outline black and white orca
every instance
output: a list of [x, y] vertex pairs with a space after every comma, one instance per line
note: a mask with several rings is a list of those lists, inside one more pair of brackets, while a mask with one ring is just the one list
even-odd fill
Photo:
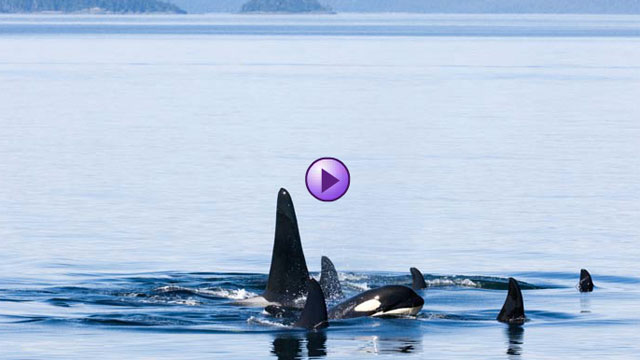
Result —
[[328, 313], [329, 319], [344, 319], [368, 316], [405, 316], [417, 314], [422, 308], [424, 304], [424, 300], [415, 291], [408, 287], [400, 285], [389, 285], [369, 290], [354, 296], [336, 305], [330, 309]]
[[238, 301], [237, 304], [251, 306], [265, 306], [274, 305], [295, 308], [302, 308], [307, 291], [309, 274], [302, 247], [295, 210], [290, 194], [286, 189], [281, 188], [278, 193], [276, 211], [275, 235], [270, 268], [267, 284], [265, 290], [261, 296]]
[[332, 261], [326, 256], [322, 256], [321, 261], [321, 274], [319, 283], [324, 295], [327, 300], [336, 300], [340, 299], [344, 297], [342, 290], [341, 285], [339, 281], [338, 274]]
[[514, 278], [509, 278], [508, 289], [508, 293], [503, 306], [497, 318], [498, 321], [513, 324], [523, 324], [526, 320], [524, 308], [522, 292], [518, 283]]
[[581, 269], [580, 278], [578, 286], [579, 291], [582, 292], [592, 292], [594, 287], [594, 286], [591, 275], [590, 274], [586, 269]]
[[411, 266], [410, 270], [412, 277], [412, 289], [416, 290], [423, 289], [427, 288], [427, 285], [424, 279], [424, 277], [422, 273], [416, 268]]
[[[317, 281], [311, 278], [308, 282], [308, 293], [305, 305], [301, 315], [292, 326], [313, 330], [329, 326], [328, 320], [345, 319], [369, 316], [393, 316], [414, 315], [418, 313], [424, 304], [424, 300], [408, 287], [397, 285], [390, 285], [366, 291], [339, 304], [327, 311], [324, 293]], [[274, 314], [278, 309], [274, 306], [266, 308], [267, 312]]]
[[[304, 307], [302, 316], [295, 326], [308, 328], [317, 319], [323, 318], [318, 293], [315, 289], [319, 289], [326, 313], [325, 293], [319, 283], [310, 279], [301, 243], [295, 211], [291, 197], [287, 190], [281, 188], [278, 193], [275, 236], [270, 270], [266, 288], [261, 296], [239, 301], [243, 305], [266, 306], [266, 311], [277, 316], [285, 316], [292, 309]], [[420, 311], [424, 303], [423, 299], [407, 286], [389, 285], [363, 292], [335, 306], [328, 311], [328, 319], [338, 319], [365, 316], [390, 316], [413, 315]], [[325, 289], [330, 295], [336, 293], [334, 289], [339, 289], [339, 282], [335, 268], [328, 258], [324, 258], [323, 265], [326, 278], [325, 283], [333, 284], [333, 290]], [[306, 293], [312, 290], [311, 297]], [[313, 316], [309, 313], [320, 313]]]
[[[367, 316], [398, 316], [415, 315], [420, 311], [425, 301], [414, 291], [406, 286], [394, 285], [388, 285], [366, 291], [342, 302], [332, 307], [329, 311], [329, 319], [343, 319]], [[322, 269], [320, 283], [321, 287], [326, 298], [334, 300], [343, 297], [343, 295], [335, 267], [328, 257], [322, 256]], [[417, 269], [411, 268], [417, 270], [425, 287], [424, 280], [421, 273]]]

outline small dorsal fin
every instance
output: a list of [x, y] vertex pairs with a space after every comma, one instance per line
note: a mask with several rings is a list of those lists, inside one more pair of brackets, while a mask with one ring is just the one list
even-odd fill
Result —
[[300, 318], [293, 326], [309, 329], [311, 330], [321, 328], [328, 326], [328, 321], [326, 304], [323, 292], [318, 282], [314, 279], [309, 279], [308, 282], [306, 302]]
[[509, 323], [523, 323], [525, 320], [525, 316], [522, 293], [518, 283], [514, 278], [509, 278], [508, 293], [504, 304], [497, 318], [497, 321]]
[[592, 292], [594, 287], [594, 286], [591, 275], [590, 274], [586, 269], [581, 269], [580, 278], [578, 288], [580, 292]]
[[427, 285], [425, 281], [422, 273], [416, 268], [411, 266], [410, 270], [412, 277], [412, 288], [415, 290], [427, 288]]
[[266, 300], [279, 303], [288, 306], [295, 306], [295, 300], [305, 295], [309, 275], [301, 243], [295, 211], [291, 197], [286, 189], [281, 188], [278, 193], [274, 244], [268, 282], [263, 296]]
[[329, 258], [325, 256], [322, 256], [321, 261], [321, 275], [319, 283], [321, 288], [323, 291], [325, 298], [334, 300], [339, 299], [344, 297], [335, 266]]

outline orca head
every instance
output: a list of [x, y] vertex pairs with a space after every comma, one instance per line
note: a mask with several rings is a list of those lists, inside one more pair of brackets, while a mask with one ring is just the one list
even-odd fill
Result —
[[366, 316], [404, 316], [417, 314], [421, 309], [424, 304], [424, 300], [415, 291], [408, 287], [399, 285], [388, 285], [366, 291], [347, 300], [339, 304], [332, 308], [329, 314], [329, 318], [350, 318]]
[[319, 283], [324, 293], [325, 298], [334, 300], [335, 299], [339, 299], [344, 297], [341, 286], [339, 281], [338, 274], [332, 261], [326, 256], [322, 256], [321, 261], [321, 275]]
[[308, 270], [302, 248], [296, 215], [291, 197], [287, 189], [281, 188], [278, 193], [277, 203], [275, 233], [270, 270], [266, 289], [262, 295], [268, 302], [275, 302], [287, 306], [298, 307], [296, 301], [305, 295], [307, 290]]
[[581, 269], [580, 278], [579, 285], [578, 283], [578, 288], [580, 292], [592, 292], [594, 287], [594, 286], [591, 275], [590, 274], [586, 269]]
[[299, 320], [294, 323], [294, 326], [312, 330], [323, 328], [328, 326], [328, 318], [326, 304], [323, 292], [318, 282], [314, 279], [309, 279], [307, 286], [307, 297], [306, 302]]
[[427, 288], [427, 285], [425, 281], [422, 273], [416, 268], [411, 266], [410, 270], [412, 277], [412, 288], [415, 290], [423, 289]]
[[522, 292], [517, 281], [513, 278], [509, 278], [508, 293], [503, 306], [497, 318], [498, 321], [513, 324], [520, 324], [524, 323], [526, 319], [524, 309]]

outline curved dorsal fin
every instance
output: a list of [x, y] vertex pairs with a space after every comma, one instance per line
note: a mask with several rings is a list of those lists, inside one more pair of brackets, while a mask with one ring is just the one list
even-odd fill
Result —
[[590, 274], [586, 269], [581, 269], [579, 285], [578, 286], [580, 292], [592, 292], [593, 290], [594, 286], [591, 275]]
[[511, 323], [523, 323], [525, 320], [525, 316], [522, 293], [518, 283], [514, 278], [509, 278], [508, 293], [504, 304], [497, 318], [497, 321]]
[[309, 275], [301, 243], [295, 211], [291, 197], [286, 189], [281, 188], [278, 193], [274, 244], [268, 282], [263, 297], [267, 300], [290, 306], [295, 306], [294, 301], [305, 294]]
[[344, 297], [339, 280], [337, 272], [334, 265], [330, 259], [326, 256], [322, 256], [321, 261], [321, 275], [319, 283], [324, 295], [328, 299], [339, 299]]
[[410, 270], [412, 277], [412, 288], [415, 290], [427, 288], [427, 286], [422, 273], [416, 268], [411, 266]]
[[313, 279], [308, 279], [307, 295], [307, 299], [300, 318], [294, 325], [297, 327], [302, 327], [308, 329], [316, 329], [328, 326], [328, 321], [326, 304], [323, 292], [318, 282]]

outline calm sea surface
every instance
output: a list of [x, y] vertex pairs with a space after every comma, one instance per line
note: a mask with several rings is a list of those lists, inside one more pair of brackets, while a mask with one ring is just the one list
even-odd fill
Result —
[[[376, 355], [404, 358], [574, 359], [634, 358], [640, 347], [640, 16], [431, 15], [216, 16], [5, 16], [0, 20], [0, 359], [124, 358], [174, 359], [249, 358], [369, 358]], [[276, 194], [280, 186], [289, 189], [295, 203], [309, 270], [318, 271], [322, 254], [333, 259], [349, 294], [386, 284], [409, 284], [409, 267], [416, 266], [428, 276], [424, 308], [416, 319], [361, 319], [333, 322], [325, 332], [309, 334], [291, 329], [257, 309], [230, 305], [231, 301], [259, 294], [265, 286], [273, 238]], [[348, 193], [335, 203], [321, 203], [308, 194], [303, 180], [308, 165], [322, 155], [341, 158], [353, 176]], [[494, 320], [504, 300], [509, 275], [523, 281], [528, 323], [512, 329]], [[590, 269], [597, 287], [592, 294], [581, 294], [575, 289], [580, 268]]]

